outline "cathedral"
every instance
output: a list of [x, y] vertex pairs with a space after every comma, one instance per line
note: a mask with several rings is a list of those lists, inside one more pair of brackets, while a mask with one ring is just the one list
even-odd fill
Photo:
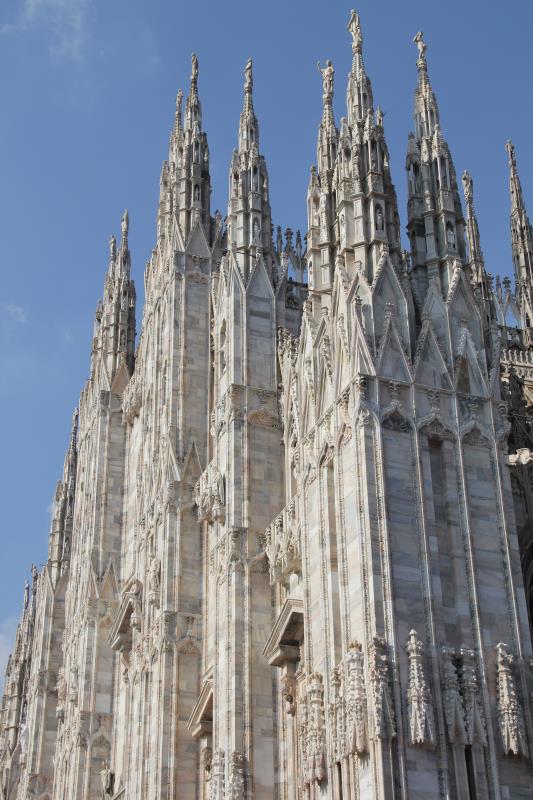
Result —
[[516, 283], [492, 277], [485, 268], [470, 173], [458, 180], [430, 77], [423, 34], [418, 32], [413, 132], [408, 136], [406, 161], [408, 251], [402, 249], [399, 214], [381, 113], [365, 68], [359, 15], [352, 11], [347, 28], [353, 56], [346, 89], [346, 114], [337, 122], [333, 110], [334, 66], [322, 65], [322, 114], [307, 193], [307, 234], [273, 228], [268, 177], [254, 105], [252, 61], [245, 65], [242, 110], [229, 166], [227, 216], [212, 212], [208, 138], [203, 126], [195, 55], [187, 99], [180, 90], [160, 185], [156, 241], [144, 273], [144, 308], [136, 340], [136, 290], [130, 275], [129, 218], [123, 215], [120, 239], [111, 238], [102, 297], [96, 307], [89, 374], [74, 415], [62, 474], [55, 491], [46, 565], [29, 576], [0, 709], [0, 799], [9, 800], [527, 800], [533, 793], [533, 229], [527, 217], [513, 145], [508, 143], [511, 241]]

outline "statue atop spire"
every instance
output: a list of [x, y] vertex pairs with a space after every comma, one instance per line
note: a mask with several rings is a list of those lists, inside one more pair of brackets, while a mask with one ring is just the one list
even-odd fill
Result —
[[186, 127], [192, 130], [197, 122], [201, 125], [201, 108], [198, 93], [198, 58], [194, 52], [191, 56], [191, 66], [190, 89], [186, 104]]
[[176, 132], [182, 129], [182, 111], [183, 93], [182, 89], [179, 89], [176, 98], [175, 128]]
[[419, 55], [417, 63], [418, 67], [426, 66], [426, 55], [427, 45], [424, 41], [423, 37], [424, 35], [422, 31], [418, 31], [413, 38], [413, 41], [416, 45], [418, 49]]
[[246, 94], [251, 94], [253, 89], [253, 61], [250, 56], [247, 61], [244, 72], [245, 76], [244, 90]]
[[352, 44], [352, 49], [354, 53], [362, 51], [363, 38], [361, 29], [359, 16], [357, 12], [352, 8], [349, 22], [346, 29], [351, 33], [353, 41]]
[[330, 104], [331, 106], [334, 90], [334, 68], [332, 62], [328, 59], [323, 69], [317, 60], [317, 67], [322, 76], [323, 84], [323, 98], [324, 104]]
[[121, 248], [127, 248], [128, 244], [129, 220], [129, 214], [127, 208], [122, 216], [121, 225], [121, 231], [122, 235], [121, 242]]

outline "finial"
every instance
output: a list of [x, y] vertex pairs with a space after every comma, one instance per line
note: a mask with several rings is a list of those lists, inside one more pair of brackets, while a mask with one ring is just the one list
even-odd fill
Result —
[[508, 154], [509, 160], [509, 167], [516, 167], [516, 162], [515, 149], [513, 144], [511, 140], [507, 140], [505, 147]]
[[420, 66], [425, 65], [426, 61], [426, 54], [427, 46], [423, 39], [424, 35], [422, 31], [418, 31], [414, 37], [413, 41], [417, 46], [419, 54], [417, 65]]
[[122, 242], [127, 242], [128, 235], [129, 229], [129, 216], [127, 208], [124, 212], [121, 222]]
[[197, 81], [198, 75], [198, 59], [195, 53], [192, 53], [191, 58], [191, 83]]
[[331, 104], [333, 96], [334, 86], [334, 68], [330, 59], [328, 59], [324, 68], [322, 68], [319, 61], [317, 61], [317, 68], [322, 75], [323, 85], [323, 99], [324, 103]]
[[114, 262], [116, 259], [116, 238], [114, 234], [112, 234], [110, 238], [109, 244], [110, 252], [110, 261]]
[[362, 31], [361, 31], [359, 15], [353, 8], [350, 13], [350, 18], [346, 29], [351, 33], [353, 41], [352, 44], [352, 48], [354, 52], [361, 51], [363, 40]]
[[176, 128], [179, 130], [182, 126], [182, 112], [183, 92], [180, 88], [177, 93], [176, 100], [176, 112], [175, 116], [176, 120]]
[[469, 172], [465, 170], [462, 176], [462, 180], [463, 188], [465, 199], [467, 204], [470, 204], [473, 200], [473, 180]]
[[244, 72], [245, 76], [244, 90], [246, 94], [251, 94], [253, 87], [253, 62], [251, 56], [247, 61]]

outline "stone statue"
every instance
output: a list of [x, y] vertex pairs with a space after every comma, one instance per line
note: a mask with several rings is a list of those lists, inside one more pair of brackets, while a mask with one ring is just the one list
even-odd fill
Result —
[[110, 769], [108, 762], [104, 760], [102, 769], [100, 773], [101, 777], [103, 793], [103, 800], [108, 797], [112, 796], [114, 791], [114, 773]]
[[331, 60], [327, 60], [324, 68], [322, 68], [319, 61], [317, 63], [318, 70], [321, 72], [323, 81], [323, 100], [331, 100], [333, 95], [334, 85], [334, 69]]
[[29, 592], [30, 588], [28, 583], [26, 580], [24, 590], [24, 597], [23, 604], [24, 610], [27, 609], [29, 602]]
[[197, 57], [195, 53], [194, 52], [191, 56], [191, 81], [196, 80], [197, 80], [198, 76], [198, 61]]
[[447, 242], [448, 248], [452, 250], [456, 250], [456, 244], [455, 233], [452, 226], [447, 226], [446, 232]]
[[384, 231], [384, 223], [383, 212], [381, 206], [377, 204], [375, 213], [376, 229], [378, 231]]
[[253, 62], [251, 58], [249, 58], [246, 64], [245, 69], [245, 82], [244, 87], [246, 92], [251, 93], [253, 86]]
[[255, 243], [259, 241], [259, 224], [257, 219], [254, 219], [252, 229], [253, 234], [252, 239], [253, 237], [253, 242]]
[[348, 24], [347, 29], [352, 35], [353, 43], [354, 48], [360, 48], [362, 44], [362, 34], [360, 24], [359, 16], [356, 11], [352, 9], [350, 13], [350, 19]]
[[129, 214], [127, 208], [124, 213], [121, 221], [121, 225], [122, 237], [123, 241], [127, 240], [129, 228]]
[[154, 556], [151, 561], [149, 569], [149, 587], [150, 591], [154, 592], [158, 592], [160, 587], [160, 562], [158, 558]]
[[466, 203], [469, 204], [472, 202], [473, 196], [473, 181], [469, 172], [465, 170], [462, 176], [462, 181], [465, 199]]
[[56, 687], [58, 698], [58, 705], [63, 705], [66, 699], [67, 692], [67, 688], [63, 670], [64, 669], [60, 668], [58, 674], [57, 680]]
[[413, 39], [413, 41], [417, 46], [419, 53], [419, 60], [424, 61], [426, 60], [426, 55], [427, 46], [423, 39], [423, 32], [419, 30], [416, 34]]

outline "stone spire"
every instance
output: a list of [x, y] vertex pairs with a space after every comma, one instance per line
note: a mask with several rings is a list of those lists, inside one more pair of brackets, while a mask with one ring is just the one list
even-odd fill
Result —
[[170, 141], [169, 158], [163, 165], [160, 182], [160, 201], [158, 213], [158, 241], [160, 245], [171, 235], [173, 219], [177, 219], [183, 237], [187, 239], [197, 219], [201, 222], [209, 242], [211, 225], [210, 212], [210, 202], [211, 190], [209, 166], [209, 151], [206, 133], [202, 130], [202, 115], [198, 89], [198, 75], [199, 67], [197, 55], [191, 54], [191, 70], [189, 94], [186, 100], [184, 123], [182, 118], [183, 93], [181, 89], [177, 93], [174, 125]]
[[366, 116], [367, 111], [373, 109], [373, 98], [371, 82], [366, 73], [363, 58], [363, 37], [358, 13], [352, 9], [347, 29], [352, 37], [352, 51], [353, 55], [351, 71], [348, 78], [347, 99], [348, 123], [352, 125], [361, 120]]
[[533, 277], [533, 230], [526, 211], [520, 179], [518, 174], [514, 144], [508, 140], [506, 147], [509, 159], [511, 208], [511, 236], [517, 284], [525, 280], [531, 281]]
[[228, 246], [235, 256], [239, 269], [245, 280], [249, 277], [257, 258], [263, 257], [268, 274], [272, 276], [274, 257], [268, 174], [265, 159], [259, 152], [259, 127], [253, 105], [253, 71], [252, 60], [248, 59], [244, 72], [244, 88], [243, 107], [240, 117], [238, 137], [238, 147], [233, 153], [229, 174], [228, 231]]
[[484, 263], [484, 259], [480, 241], [479, 229], [474, 204], [474, 182], [469, 172], [465, 170], [462, 176], [462, 181], [466, 207], [466, 232], [469, 249], [469, 260], [473, 284], [481, 289], [483, 299], [488, 300], [490, 296], [490, 289]]
[[509, 141], [506, 145], [509, 160], [511, 208], [510, 219], [512, 251], [520, 311], [526, 340], [529, 346], [533, 346], [533, 229], [528, 217], [524, 201], [520, 179], [518, 173], [514, 145]]
[[436, 98], [429, 80], [426, 54], [427, 48], [422, 32], [418, 32], [413, 39], [418, 49], [417, 69], [418, 77], [414, 102], [414, 122], [415, 132], [409, 135], [406, 167], [408, 174], [408, 231], [411, 245], [413, 291], [420, 305], [423, 301], [430, 281], [437, 280], [441, 292], [446, 297], [456, 262], [466, 264], [464, 225], [455, 169], [447, 143], [441, 132], [439, 111]]
[[429, 79], [426, 54], [427, 46], [423, 38], [423, 32], [419, 30], [412, 40], [416, 45], [418, 49], [417, 70], [418, 68], [418, 83], [415, 92], [415, 132], [417, 139], [432, 136], [436, 128], [440, 123], [438, 104]]
[[185, 130], [192, 130], [197, 123], [201, 127], [201, 106], [198, 93], [198, 57], [193, 53], [191, 57], [191, 65], [190, 88], [189, 95], [186, 102], [185, 125]]
[[135, 306], [136, 296], [134, 283], [130, 278], [131, 260], [128, 242], [129, 226], [129, 215], [126, 209], [121, 221], [121, 243], [117, 252], [115, 235], [110, 238], [110, 261], [104, 285], [103, 299], [98, 304], [95, 319], [91, 373], [94, 374], [96, 359], [98, 352], [103, 357], [110, 384], [122, 363], [125, 365], [129, 373], [133, 372], [135, 340]]
[[245, 75], [243, 101], [243, 107], [240, 118], [238, 149], [240, 153], [250, 151], [254, 144], [258, 149], [259, 145], [259, 128], [253, 105], [253, 63], [250, 57], [246, 64], [244, 74]]
[[54, 498], [49, 540], [48, 560], [51, 571], [51, 577], [54, 584], [65, 567], [70, 561], [72, 546], [72, 539], [74, 508], [76, 486], [78, 447], [79, 412], [77, 407], [73, 413], [70, 439], [68, 448], [65, 456], [62, 480], [58, 481]]
[[382, 113], [380, 109], [374, 113], [371, 83], [365, 71], [362, 54], [362, 33], [358, 14], [352, 10], [348, 25], [352, 40], [353, 61], [347, 84], [347, 116], [341, 119], [339, 132], [335, 127], [332, 109], [333, 83], [333, 67], [329, 61], [322, 70], [323, 84], [323, 114], [319, 132], [317, 157], [318, 169], [312, 169], [308, 192], [308, 259], [311, 297], [314, 289], [320, 292], [318, 304], [321, 309], [327, 302], [324, 293], [332, 288], [335, 271], [339, 265], [351, 277], [357, 267], [371, 281], [384, 250], [390, 253], [394, 264], [399, 264], [400, 238], [396, 194], [391, 180], [388, 150], [385, 139]]

